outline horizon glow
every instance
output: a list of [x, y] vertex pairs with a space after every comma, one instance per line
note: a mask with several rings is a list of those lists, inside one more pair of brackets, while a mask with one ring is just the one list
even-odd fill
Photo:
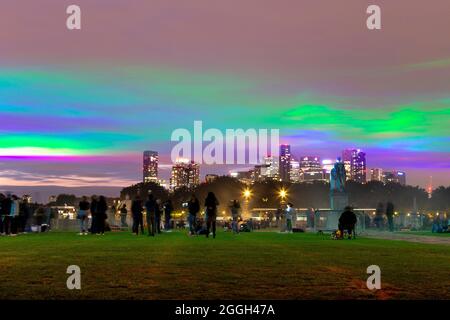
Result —
[[[405, 171], [408, 183], [425, 185], [430, 174], [436, 184], [450, 185], [450, 44], [446, 41], [450, 23], [445, 15], [446, 1], [440, 1], [424, 15], [421, 24], [405, 30], [401, 23], [389, 17], [399, 17], [404, 9], [399, 3], [382, 4], [387, 17], [381, 33], [367, 33], [353, 14], [365, 6], [356, 1], [349, 1], [347, 10], [336, 16], [337, 4], [331, 4], [325, 13], [319, 4], [300, 2], [296, 11], [271, 0], [255, 16], [252, 1], [239, 3], [239, 14], [233, 10], [234, 1], [214, 5], [205, 1], [175, 10], [175, 5], [159, 0], [146, 1], [138, 0], [124, 17], [119, 1], [112, 1], [107, 13], [103, 10], [101, 1], [80, 0], [79, 4], [90, 18], [78, 34], [59, 28], [60, 18], [56, 0], [43, 0], [41, 5], [32, 3], [26, 6], [11, 0], [6, 0], [0, 19], [10, 32], [0, 33], [0, 185], [49, 184], [56, 177], [82, 177], [82, 184], [91, 185], [108, 178], [115, 184], [141, 180], [141, 151], [149, 149], [159, 151], [162, 165], [170, 165], [171, 132], [179, 127], [191, 130], [195, 120], [202, 120], [205, 128], [228, 129], [269, 128], [280, 129], [280, 142], [291, 144], [293, 156], [312, 155], [335, 160], [345, 148], [361, 148], [367, 153], [368, 169], [375, 167]], [[229, 171], [228, 167], [202, 167], [202, 174]], [[410, 2], [410, 12], [421, 12], [420, 0]], [[408, 38], [427, 39], [423, 49]], [[158, 18], [148, 20], [148, 12], [159, 13]], [[104, 19], [116, 21], [114, 25], [101, 25]], [[37, 13], [43, 6], [48, 9], [42, 18]], [[321, 28], [321, 39], [311, 29]], [[69, 180], [58, 180], [58, 184], [72, 184]], [[24, 180], [28, 173], [35, 180]], [[16, 172], [3, 177], [2, 172]], [[31, 24], [22, 23], [31, 19]]]

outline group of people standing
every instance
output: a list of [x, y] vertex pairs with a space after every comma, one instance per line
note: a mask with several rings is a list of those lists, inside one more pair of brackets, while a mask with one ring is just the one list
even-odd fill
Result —
[[20, 233], [24, 233], [26, 230], [26, 225], [29, 218], [31, 214], [31, 210], [27, 201], [25, 200], [21, 200], [15, 195], [8, 194], [6, 196], [0, 193], [0, 235], [7, 235], [14, 236]]
[[[144, 211], [146, 220], [148, 236], [154, 236], [161, 233], [162, 216], [164, 213], [164, 230], [169, 233], [172, 228], [172, 213], [174, 209], [172, 202], [170, 199], [162, 203], [161, 199], [158, 199], [150, 192], [144, 202], [138, 194], [131, 203], [131, 214], [133, 222], [132, 229], [133, 234], [144, 234]], [[214, 239], [216, 236], [216, 228], [217, 208], [219, 203], [213, 192], [209, 192], [204, 202], [206, 219], [205, 233], [208, 238], [211, 233]], [[188, 209], [188, 215], [189, 235], [197, 234], [198, 220], [198, 214], [200, 211], [200, 203], [196, 196], [193, 194], [188, 202], [182, 205]], [[127, 211], [125, 204], [120, 210], [120, 214], [122, 219], [122, 224], [125, 222], [123, 217], [126, 217]]]
[[[145, 202], [142, 201], [140, 195], [136, 196], [131, 205], [131, 213], [133, 221], [132, 230], [133, 234], [139, 235], [139, 231], [144, 235], [144, 222], [143, 224], [144, 217], [143, 212], [145, 208], [148, 236], [154, 236], [161, 233], [161, 218], [164, 213], [164, 231], [170, 232], [172, 227], [171, 220], [171, 216], [174, 208], [170, 199], [163, 203], [160, 199], [155, 198], [152, 193], [149, 193]], [[121, 218], [126, 214], [126, 206], [122, 206], [121, 211]]]
[[[105, 196], [98, 197], [94, 195], [91, 198], [91, 202], [89, 202], [87, 197], [83, 196], [81, 200], [78, 205], [78, 213], [77, 217], [80, 223], [80, 235], [87, 235], [89, 231], [93, 234], [104, 235], [105, 231], [106, 225], [108, 207]], [[91, 215], [91, 226], [89, 230], [89, 212]]]

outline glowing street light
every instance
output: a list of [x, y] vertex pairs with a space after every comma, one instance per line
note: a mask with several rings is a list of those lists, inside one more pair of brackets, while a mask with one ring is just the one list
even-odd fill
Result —
[[284, 200], [287, 196], [287, 191], [283, 188], [279, 191], [279, 195], [282, 200]]
[[248, 201], [252, 194], [250, 188], [249, 190], [248, 188], [244, 190], [243, 193], [244, 198]]

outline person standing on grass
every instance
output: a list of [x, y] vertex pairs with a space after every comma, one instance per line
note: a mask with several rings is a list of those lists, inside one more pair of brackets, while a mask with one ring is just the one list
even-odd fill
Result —
[[188, 210], [189, 214], [188, 218], [189, 230], [190, 235], [192, 235], [196, 234], [196, 223], [197, 215], [200, 210], [200, 205], [199, 201], [195, 195], [196, 194], [192, 194], [190, 201], [188, 203]]
[[394, 223], [393, 219], [394, 213], [394, 206], [392, 202], [390, 201], [388, 201], [386, 205], [386, 214], [388, 222], [388, 227], [390, 232], [393, 232], [394, 230]]
[[161, 219], [162, 211], [163, 211], [161, 199], [157, 199], [156, 201], [155, 210], [155, 219], [156, 231], [159, 235], [161, 232]]
[[286, 228], [286, 232], [291, 233], [292, 233], [292, 223], [293, 217], [295, 213], [294, 210], [293, 205], [292, 203], [288, 203], [286, 208], [285, 211], [285, 218]]
[[233, 200], [231, 206], [230, 204], [230, 209], [232, 217], [232, 230], [234, 234], [238, 234], [239, 233], [238, 224], [239, 215], [241, 207], [239, 201], [235, 199], [236, 200]]
[[216, 197], [213, 192], [209, 192], [205, 200], [206, 213], [207, 217], [207, 232], [206, 237], [209, 237], [209, 235], [212, 228], [213, 238], [217, 237], [216, 236], [216, 225], [217, 211], [217, 207], [219, 203]]
[[91, 217], [91, 230], [90, 230], [92, 234], [96, 234], [97, 232], [98, 225], [97, 208], [98, 202], [96, 194], [91, 197], [90, 209]]
[[154, 236], [156, 231], [155, 216], [155, 212], [156, 202], [153, 196], [154, 195], [150, 193], [147, 200], [145, 204], [146, 212], [146, 219], [148, 231], [148, 236]]
[[120, 214], [121, 226], [123, 228], [127, 228], [128, 226], [126, 219], [127, 219], [128, 211], [126, 205], [127, 204], [123, 204], [123, 205], [120, 210]]
[[166, 232], [170, 232], [171, 230], [171, 214], [173, 210], [173, 206], [171, 201], [169, 198], [164, 204], [165, 225], [164, 228]]
[[139, 233], [139, 227], [141, 230], [141, 234], [144, 234], [143, 221], [143, 212], [142, 214], [143, 207], [142, 202], [139, 195], [138, 194], [135, 198], [132, 203], [131, 210], [132, 214], [133, 222], [132, 230], [133, 234], [138, 235]]
[[90, 208], [90, 204], [88, 201], [86, 196], [83, 196], [81, 200], [78, 205], [79, 210], [77, 218], [80, 220], [80, 231], [79, 235], [87, 235], [88, 233], [88, 212]]
[[3, 199], [1, 207], [1, 218], [3, 218], [3, 235], [10, 235], [11, 233], [11, 223], [12, 225], [11, 218], [11, 210], [12, 202], [11, 195], [9, 194]]
[[12, 198], [11, 209], [10, 213], [11, 221], [11, 234], [12, 236], [16, 236], [20, 228], [20, 202], [17, 196], [13, 194]]
[[3, 202], [5, 198], [5, 197], [1, 192], [0, 194], [0, 236], [3, 235], [4, 235], [4, 219], [3, 206]]
[[108, 206], [106, 200], [104, 196], [100, 196], [99, 199], [97, 206], [97, 227], [96, 234], [99, 234], [104, 235], [105, 229], [106, 220], [108, 216], [107, 215]]

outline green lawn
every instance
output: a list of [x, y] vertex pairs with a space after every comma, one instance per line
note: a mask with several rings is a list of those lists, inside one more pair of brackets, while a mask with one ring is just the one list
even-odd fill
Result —
[[[0, 237], [0, 299], [350, 299], [450, 299], [450, 246], [362, 238], [340, 241], [330, 240], [328, 236], [312, 234], [283, 234], [267, 232], [234, 235], [220, 231], [216, 239], [201, 237], [189, 237], [183, 232], [173, 232], [153, 238], [145, 236], [134, 236], [128, 233], [110, 233], [104, 236], [79, 236], [73, 233], [55, 233], [24, 235], [16, 237]], [[366, 287], [366, 267], [373, 264], [379, 265], [382, 273], [382, 290], [371, 292]], [[82, 274], [82, 290], [67, 290], [66, 285], [66, 267], [73, 264], [80, 265]]]
[[450, 238], [450, 233], [433, 233], [430, 231], [405, 231], [401, 232], [395, 232], [401, 234], [413, 235], [426, 236], [445, 237]]

